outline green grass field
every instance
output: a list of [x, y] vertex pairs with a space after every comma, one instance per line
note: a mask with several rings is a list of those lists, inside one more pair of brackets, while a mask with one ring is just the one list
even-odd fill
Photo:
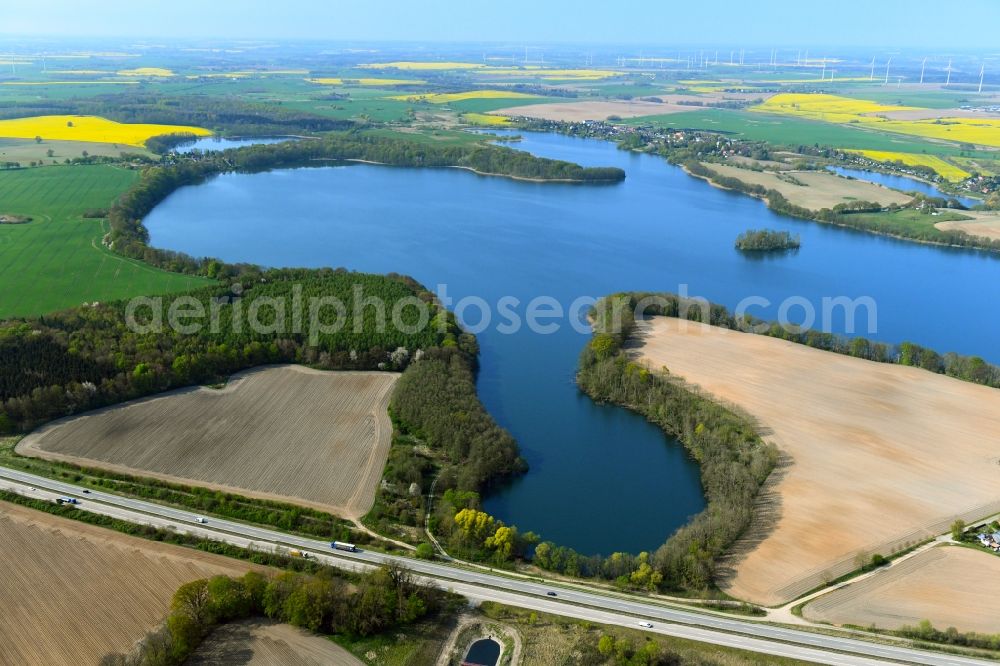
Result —
[[209, 283], [204, 279], [165, 272], [115, 254], [100, 245], [106, 222], [99, 219], [84, 219], [81, 214], [88, 209], [105, 208], [137, 178], [137, 172], [105, 165], [57, 166], [0, 172], [0, 212], [33, 217], [28, 224], [0, 225], [0, 318], [36, 315], [90, 302], [180, 291]]
[[891, 235], [906, 237], [921, 237], [927, 240], [943, 242], [946, 236], [934, 226], [936, 223], [955, 220], [970, 219], [958, 212], [950, 211], [943, 211], [938, 216], [933, 216], [914, 209], [903, 209], [896, 211], [875, 213], [857, 214], [856, 218], [870, 224], [874, 230]]
[[839, 148], [860, 149], [945, 155], [960, 155], [963, 151], [956, 145], [929, 141], [857, 127], [768, 114], [720, 109], [707, 109], [682, 113], [632, 118], [624, 121], [629, 124], [651, 124], [680, 129], [700, 129], [730, 133], [746, 139], [764, 141], [782, 145], [818, 145]]

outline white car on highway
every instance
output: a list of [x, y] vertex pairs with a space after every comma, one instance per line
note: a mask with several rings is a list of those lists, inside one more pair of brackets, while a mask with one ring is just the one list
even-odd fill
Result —
[[207, 521], [208, 522], [206, 518], [202, 516], [197, 516], [195, 519], [196, 522], [200, 524], [207, 524]]
[[654, 625], [652, 623], [648, 622], [640, 622], [639, 621], [638, 626], [648, 629], [652, 629]]

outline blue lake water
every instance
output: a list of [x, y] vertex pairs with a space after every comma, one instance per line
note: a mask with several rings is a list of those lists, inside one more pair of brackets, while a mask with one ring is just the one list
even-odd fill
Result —
[[904, 176], [889, 174], [873, 171], [835, 166], [831, 166], [827, 168], [843, 176], [849, 176], [861, 180], [908, 192], [915, 191], [931, 196], [957, 200], [967, 207], [972, 207], [983, 202], [976, 198], [954, 195], [941, 191], [938, 187], [920, 180]]
[[219, 151], [251, 145], [259, 145], [279, 143], [289, 140], [289, 137], [240, 137], [228, 138], [216, 136], [208, 136], [199, 138], [176, 146], [173, 150], [178, 153], [188, 153], [198, 149], [203, 152], [214, 151]]
[[495, 666], [500, 658], [501, 651], [501, 647], [499, 643], [491, 639], [480, 639], [472, 644], [463, 662], [463, 663], [477, 666]]
[[[277, 266], [343, 266], [361, 271], [408, 273], [432, 289], [443, 283], [454, 300], [475, 295], [494, 305], [503, 295], [517, 298], [522, 319], [528, 301], [544, 294], [567, 306], [575, 299], [633, 289], [689, 292], [732, 307], [747, 296], [765, 297], [772, 305], [750, 309], [757, 316], [774, 317], [782, 300], [796, 296], [820, 309], [822, 297], [871, 297], [877, 305], [877, 331], [868, 337], [895, 342], [905, 340], [1000, 361], [995, 335], [1000, 323], [1000, 260], [984, 253], [927, 246], [779, 216], [755, 199], [714, 188], [655, 157], [622, 151], [607, 142], [525, 132], [518, 148], [587, 165], [619, 166], [628, 173], [623, 184], [591, 186], [521, 182], [450, 169], [413, 169], [363, 165], [279, 170], [255, 174], [226, 174], [175, 192], [146, 218], [153, 245], [193, 254]], [[485, 510], [522, 528], [590, 554], [653, 549], [704, 505], [696, 465], [662, 431], [624, 409], [593, 404], [573, 383], [577, 357], [589, 336], [565, 324], [557, 332], [503, 334], [494, 324], [478, 334], [482, 351], [478, 389], [487, 408], [518, 440], [531, 469], [527, 474], [485, 500]], [[800, 234], [803, 247], [796, 253], [763, 260], [747, 259], [732, 247], [739, 232], [762, 226]], [[467, 324], [479, 324], [477, 308], [463, 312]], [[834, 317], [831, 329], [843, 330], [843, 317]]]

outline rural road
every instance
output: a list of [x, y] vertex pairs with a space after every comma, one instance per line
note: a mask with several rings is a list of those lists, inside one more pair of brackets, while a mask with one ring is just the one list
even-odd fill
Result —
[[[62, 495], [78, 498], [82, 509], [138, 523], [165, 527], [245, 547], [251, 544], [260, 549], [291, 548], [312, 551], [321, 560], [342, 568], [360, 569], [396, 560], [419, 576], [475, 600], [489, 600], [534, 610], [603, 623], [634, 627], [641, 620], [654, 622], [653, 632], [704, 642], [838, 666], [871, 666], [888, 663], [964, 666], [996, 663], [991, 661], [815, 633], [763, 623], [672, 607], [640, 599], [633, 600], [570, 587], [468, 569], [453, 565], [364, 551], [354, 553], [331, 551], [330, 543], [212, 517], [207, 524], [196, 524], [193, 512], [93, 490], [85, 494], [78, 486], [15, 470], [0, 467], [0, 488], [9, 488], [23, 495], [47, 499]], [[558, 597], [547, 596], [548, 591], [557, 591]]]

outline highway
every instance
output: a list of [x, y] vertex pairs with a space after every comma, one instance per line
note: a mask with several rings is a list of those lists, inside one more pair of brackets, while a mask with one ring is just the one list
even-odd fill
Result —
[[86, 494], [79, 486], [7, 468], [0, 468], [0, 488], [43, 499], [67, 496], [81, 500], [78, 508], [134, 522], [172, 529], [244, 547], [252, 545], [257, 549], [294, 548], [315, 554], [320, 560], [342, 568], [361, 569], [397, 561], [422, 578], [474, 600], [486, 600], [601, 623], [635, 627], [641, 620], [654, 623], [653, 632], [762, 653], [839, 666], [866, 666], [889, 663], [966, 666], [996, 663], [984, 660], [818, 633], [661, 604], [652, 601], [561, 584], [549, 584], [523, 577], [491, 573], [485, 570], [366, 551], [354, 553], [331, 550], [330, 543], [209, 516], [207, 524], [197, 524], [195, 512], [93, 490]]

